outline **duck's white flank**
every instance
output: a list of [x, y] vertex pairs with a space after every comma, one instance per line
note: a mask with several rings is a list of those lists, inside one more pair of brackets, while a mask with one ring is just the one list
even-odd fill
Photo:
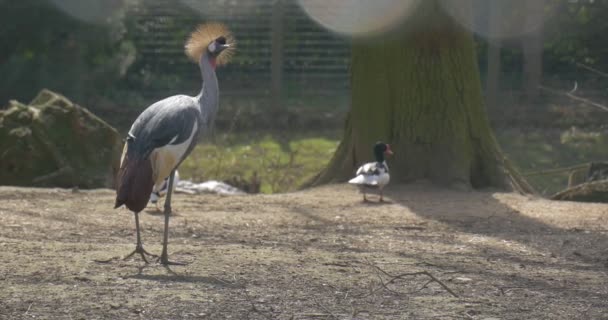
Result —
[[347, 182], [352, 184], [365, 185], [377, 187], [381, 188], [388, 184], [390, 180], [390, 176], [388, 172], [388, 167], [385, 161], [380, 166], [378, 162], [372, 162], [362, 165], [356, 172], [357, 176]]

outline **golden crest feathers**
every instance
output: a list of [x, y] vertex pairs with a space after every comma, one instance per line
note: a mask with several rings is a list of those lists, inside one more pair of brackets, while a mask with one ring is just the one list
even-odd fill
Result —
[[185, 46], [186, 55], [193, 61], [198, 63], [201, 56], [205, 51], [211, 42], [222, 36], [226, 38], [226, 44], [230, 44], [230, 47], [221, 52], [216, 59], [216, 65], [223, 65], [228, 63], [235, 49], [235, 40], [232, 34], [224, 24], [213, 22], [211, 23], [201, 24], [191, 34]]

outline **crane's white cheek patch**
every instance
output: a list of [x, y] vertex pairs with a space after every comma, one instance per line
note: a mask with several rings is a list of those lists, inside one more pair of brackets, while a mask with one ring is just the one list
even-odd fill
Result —
[[216, 46], [215, 41], [214, 41], [210, 43], [208, 47], [209, 52], [215, 52], [216, 50]]
[[151, 155], [152, 165], [155, 185], [160, 189], [160, 187], [164, 181], [164, 179], [168, 177], [173, 169], [175, 169], [179, 162], [184, 156], [193, 139], [198, 128], [195, 121], [190, 137], [180, 144], [170, 144], [154, 149]]

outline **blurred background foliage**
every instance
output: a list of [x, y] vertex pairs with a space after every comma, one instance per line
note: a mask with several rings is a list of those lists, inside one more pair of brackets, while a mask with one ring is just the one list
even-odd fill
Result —
[[[218, 72], [222, 96], [215, 137], [197, 149], [183, 167], [182, 177], [200, 180], [212, 178], [225, 179], [235, 176], [250, 177], [255, 172], [263, 180], [262, 191], [269, 192], [292, 190], [320, 169], [329, 160], [338, 140], [349, 105], [349, 82], [350, 40], [327, 31], [310, 19], [293, 0], [87, 0], [0, 0], [0, 18], [4, 22], [0, 32], [0, 105], [5, 107], [10, 99], [28, 102], [43, 87], [59, 92], [103, 118], [124, 133], [139, 113], [152, 102], [176, 93], [196, 94], [200, 87], [199, 70], [183, 55], [183, 44], [188, 34], [198, 23], [211, 20], [226, 22], [237, 36], [238, 52], [233, 62]], [[568, 166], [587, 161], [607, 160], [606, 123], [608, 112], [598, 107], [566, 96], [576, 83], [576, 96], [604, 106], [608, 99], [608, 20], [608, 0], [545, 0], [541, 9], [548, 14], [536, 37], [519, 34], [499, 40], [477, 36], [479, 68], [485, 85], [490, 79], [491, 46], [498, 46], [499, 84], [495, 97], [488, 97], [488, 111], [502, 147], [523, 172]], [[532, 178], [534, 184], [546, 194], [562, 189], [569, 172], [551, 176]], [[527, 80], [530, 61], [525, 48], [530, 41], [539, 43], [540, 82]], [[480, 23], [490, 24], [491, 1], [474, 0]], [[537, 89], [540, 83], [554, 91]], [[519, 10], [529, 15], [523, 5]]]

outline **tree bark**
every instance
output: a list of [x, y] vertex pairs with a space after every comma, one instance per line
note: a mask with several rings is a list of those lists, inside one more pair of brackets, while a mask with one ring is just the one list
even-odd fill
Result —
[[440, 8], [436, 1], [427, 0], [418, 8], [417, 19], [400, 28], [408, 31], [387, 38], [354, 42], [352, 49], [352, 107], [347, 117], [343, 139], [327, 168], [311, 181], [310, 185], [345, 181], [352, 176], [358, 166], [373, 159], [372, 146], [378, 139], [390, 143], [395, 155], [388, 159], [392, 182], [407, 182], [426, 178], [440, 185], [469, 189], [491, 187], [529, 192], [533, 190], [513, 169], [503, 156], [490, 128], [483, 102], [474, 44], [471, 34], [452, 21]]

